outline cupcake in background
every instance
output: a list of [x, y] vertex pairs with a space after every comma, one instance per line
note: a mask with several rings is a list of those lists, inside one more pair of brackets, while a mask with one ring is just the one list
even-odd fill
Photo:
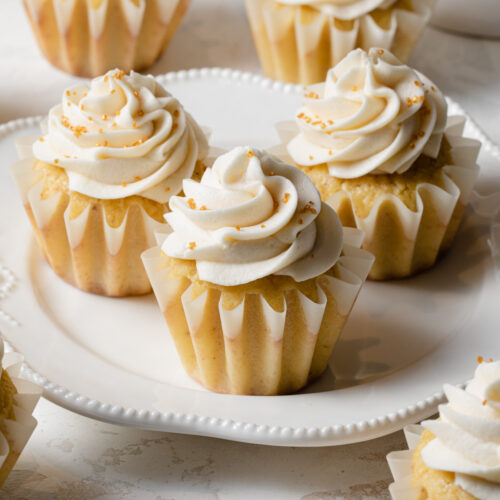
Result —
[[283, 143], [277, 150], [277, 154], [298, 166], [313, 180], [323, 199], [335, 209], [344, 225], [361, 229], [365, 234], [363, 247], [375, 255], [376, 260], [368, 278], [378, 280], [407, 277], [433, 266], [439, 256], [450, 246], [458, 228], [479, 170], [476, 163], [480, 142], [462, 137], [465, 119], [458, 117], [447, 117], [447, 104], [442, 94], [426, 77], [404, 64], [385, 49], [355, 49], [329, 71], [325, 82], [307, 87], [304, 92], [303, 106], [297, 111], [295, 122], [279, 124], [278, 129]]
[[257, 51], [265, 74], [273, 79], [306, 85], [323, 81], [329, 69], [340, 61], [353, 49], [360, 48], [367, 50], [374, 46], [390, 50], [402, 61], [406, 62], [431, 16], [434, 0], [245, 0], [249, 21]]
[[444, 385], [444, 391], [449, 402], [439, 406], [439, 419], [425, 421], [420, 425], [411, 426], [405, 429], [410, 450], [390, 453], [387, 458], [396, 482], [389, 487], [393, 500], [405, 500], [409, 498], [436, 500], [491, 500], [500, 498], [500, 362], [490, 362], [481, 362], [476, 370], [473, 380], [467, 384], [465, 390], [449, 385]]
[[319, 194], [309, 179], [298, 169], [248, 147], [239, 147], [217, 158], [212, 168], [206, 170], [200, 182], [185, 180], [183, 184], [184, 197], [174, 196], [170, 201], [170, 211], [165, 217], [172, 230], [161, 245], [144, 252], [143, 260], [159, 304], [186, 372], [207, 388], [220, 393], [270, 395], [296, 392], [320, 376], [326, 368], [331, 354], [373, 261], [373, 256], [359, 248], [363, 236], [355, 229], [343, 229], [333, 209], [321, 202]]
[[61, 278], [84, 291], [111, 296], [122, 296], [149, 293], [151, 288], [140, 259], [141, 252], [155, 244], [154, 232], [165, 229], [163, 215], [167, 209], [169, 199], [181, 191], [183, 178], [199, 178], [204, 167], [201, 161], [207, 153], [207, 141], [200, 128], [179, 102], [153, 78], [134, 73], [127, 75], [122, 71], [113, 70], [87, 84], [79, 84], [65, 91], [61, 103], [50, 110], [43, 137], [26, 139], [19, 144], [22, 160], [13, 166], [12, 172], [33, 227], [38, 243], [50, 265]]
[[41, 395], [42, 390], [38, 386], [19, 377], [23, 359], [18, 353], [4, 353], [4, 344], [0, 336], [0, 350], [1, 370], [0, 379], [0, 487], [2, 486], [14, 466], [37, 424], [32, 415], [34, 409]]
[[174, 34], [187, 10], [191, 0], [24, 0], [24, 5], [37, 41], [44, 56], [57, 68], [77, 76], [96, 77], [118, 66], [128, 73], [132, 70], [140, 71], [152, 65], [160, 55]]

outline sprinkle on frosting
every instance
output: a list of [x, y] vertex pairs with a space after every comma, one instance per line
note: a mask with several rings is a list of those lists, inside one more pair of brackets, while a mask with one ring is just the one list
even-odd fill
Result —
[[205, 157], [208, 149], [206, 139], [200, 128], [177, 100], [172, 96], [152, 77], [148, 77], [132, 72], [129, 76], [118, 70], [112, 70], [104, 76], [96, 78], [88, 84], [78, 84], [63, 93], [62, 104], [52, 107], [48, 119], [48, 134], [33, 146], [34, 155], [38, 159], [52, 164], [54, 157], [60, 158], [58, 165], [66, 170], [69, 180], [69, 188], [88, 196], [103, 199], [115, 199], [137, 195], [163, 203], [182, 189], [182, 179], [191, 177], [195, 169], [196, 161]]
[[[355, 49], [329, 71], [325, 82], [311, 86], [305, 98], [303, 107], [298, 110], [296, 117], [299, 133], [288, 145], [288, 151], [294, 162], [304, 167], [327, 164], [331, 175], [338, 178], [356, 178], [367, 174], [402, 173], [409, 169], [421, 154], [433, 157], [437, 156], [447, 120], [447, 104], [440, 92], [426, 93], [429, 88], [434, 88], [428, 79], [402, 63], [389, 52], [372, 49], [367, 53], [361, 49]], [[317, 114], [320, 118], [312, 122], [309, 117]], [[310, 99], [307, 95], [319, 95], [318, 99]]]
[[[329, 206], [321, 202], [319, 194], [308, 177], [299, 170], [259, 151], [244, 147], [239, 147], [217, 158], [213, 166], [205, 171], [200, 183], [188, 178], [182, 183], [185, 197], [173, 196], [170, 201], [170, 212], [164, 216], [173, 230], [162, 246], [163, 252], [170, 257], [195, 260], [200, 279], [225, 286], [233, 286], [253, 281], [272, 274], [289, 275], [299, 282], [319, 276], [328, 270], [337, 262], [342, 246], [343, 230], [337, 215]], [[196, 206], [210, 206], [210, 210], [196, 210]], [[197, 246], [186, 251], [191, 241]], [[316, 257], [312, 263], [309, 258], [313, 252]]]

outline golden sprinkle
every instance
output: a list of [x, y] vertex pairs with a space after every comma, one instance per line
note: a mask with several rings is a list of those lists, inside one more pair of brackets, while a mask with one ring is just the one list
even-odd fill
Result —
[[126, 182], [122, 182], [122, 187], [124, 187], [124, 189], [127, 185], [127, 183]]
[[87, 97], [88, 94], [85, 92], [82, 97], [84, 98]]
[[86, 110], [85, 109], [84, 105], [82, 105], [80, 106], [82, 111]]
[[265, 224], [263, 224], [259, 227], [264, 228], [266, 227]]
[[408, 107], [411, 107], [413, 104], [412, 100], [410, 100], [412, 99], [408, 97], [407, 99], [407, 103]]
[[204, 205], [203, 204], [200, 208], [201, 211], [205, 211], [208, 210], [206, 206]]
[[304, 213], [308, 211], [313, 214], [315, 214], [318, 212], [315, 209], [310, 206], [310, 204], [306, 204], [302, 210], [301, 212]]
[[113, 129], [114, 128], [118, 126], [116, 122], [115, 121], [112, 125]]
[[42, 136], [39, 140], [40, 142], [44, 142], [44, 138]]
[[321, 124], [321, 128], [324, 129], [326, 128], [326, 124], [322, 122]]
[[255, 156], [256, 155], [252, 152], [254, 151], [249, 150], [247, 153], [247, 156], [249, 159]]
[[289, 194], [291, 193], [285, 193], [282, 200], [284, 204], [285, 203], [288, 203], [289, 200], [291, 195]]
[[139, 181], [143, 179], [142, 178], [138, 176], [136, 176], [134, 177], [135, 181]]
[[110, 93], [113, 94], [116, 92], [116, 89], [112, 89]]
[[418, 103], [420, 100], [421, 99], [417, 96], [416, 96], [414, 97], [413, 98], [413, 103]]
[[197, 245], [196, 242], [192, 241], [194, 242], [189, 242], [189, 248], [190, 250], [194, 250], [195, 249]]
[[108, 142], [106, 139], [103, 144], [104, 147], [108, 146]]
[[491, 358], [489, 358], [488, 362], [491, 363], [493, 362], [493, 359]]
[[88, 116], [88, 120], [91, 121], [93, 121], [93, 118], [90, 116]]
[[299, 119], [301, 119], [305, 116], [303, 112], [302, 112], [298, 114], [297, 117]]
[[237, 225], [236, 227], [235, 225], [235, 227], [237, 231], [241, 231], [241, 227]]
[[425, 99], [425, 97], [424, 96], [420, 96], [419, 99], [422, 103]]
[[109, 78], [110, 77], [106, 76], [104, 78], [104, 82], [108, 82]]
[[135, 97], [138, 98], [139, 98], [139, 94], [137, 90], [136, 90], [133, 92]]
[[433, 86], [431, 86], [431, 90], [434, 91], [436, 91], [436, 88]]
[[417, 87], [420, 87], [421, 85], [421, 83], [417, 80], [415, 80], [414, 83]]
[[411, 150], [415, 149], [415, 145], [414, 143], [410, 143], [409, 146], [409, 147]]
[[483, 406], [487, 404], [487, 400], [486, 399], [482, 401], [482, 404]]
[[134, 121], [132, 124], [133, 128], [136, 128], [137, 127], [137, 123]]
[[104, 133], [103, 132], [103, 130], [101, 127], [98, 132], [100, 134]]
[[358, 87], [355, 85], [353, 85], [351, 90], [354, 92], [358, 91]]
[[99, 153], [97, 156], [102, 159], [107, 159], [110, 157], [104, 154]]
[[313, 122], [312, 125], [313, 126], [315, 126], [321, 123], [322, 122], [318, 120], [318, 121]]
[[54, 162], [56, 164], [60, 163], [59, 162], [59, 159], [55, 159]]
[[69, 155], [65, 155], [63, 156], [67, 159], [70, 159], [72, 157]]
[[383, 55], [384, 54], [384, 50], [380, 49], [379, 48], [378, 53], [379, 55]]
[[328, 153], [330, 156], [334, 154], [333, 153], [332, 150], [329, 150]]
[[112, 75], [112, 77], [116, 79], [121, 80], [121, 79], [125, 74], [126, 73], [122, 70], [119, 71], [119, 72]]
[[479, 363], [483, 363], [484, 359], [483, 357], [479, 355], [477, 358], [477, 362]]
[[67, 97], [68, 95], [68, 98], [71, 94], [70, 91], [66, 91], [65, 93]]
[[170, 187], [166, 187], [165, 190], [165, 192], [169, 192], [170, 191]]
[[312, 161], [314, 158], [311, 154], [309, 157], [309, 161], [310, 159]]
[[108, 118], [107, 114], [103, 114], [101, 118], [102, 118], [103, 121], [107, 121], [108, 119]]
[[307, 98], [314, 99], [319, 99], [319, 95], [317, 93], [311, 91], [303, 97]]
[[67, 104], [68, 107], [71, 106], [71, 102], [68, 101]]
[[193, 198], [189, 198], [187, 201], [187, 203], [189, 207], [189, 208], [194, 210], [196, 209], [196, 205], [194, 200]]
[[334, 121], [330, 120], [329, 120], [326, 122], [330, 125], [333, 125], [334, 123]]

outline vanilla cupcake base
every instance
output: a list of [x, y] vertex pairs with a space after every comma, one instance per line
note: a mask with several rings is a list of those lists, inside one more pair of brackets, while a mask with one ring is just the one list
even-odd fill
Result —
[[430, 18], [434, 0], [398, 0], [395, 5], [385, 10], [379, 9], [350, 21], [343, 21], [306, 6], [281, 4], [275, 0], [246, 0], [246, 6], [253, 37], [264, 72], [271, 78], [293, 83], [310, 84], [324, 81], [327, 71], [341, 60], [353, 49], [377, 47], [387, 49], [404, 62], [408, 59], [423, 29]]
[[[185, 276], [177, 276], [169, 266], [170, 259], [161, 252], [160, 246], [143, 253], [143, 261], [179, 356], [187, 373], [210, 390], [223, 393], [258, 395], [272, 395], [296, 392], [321, 375], [326, 367], [332, 351], [373, 261], [372, 256], [359, 248], [362, 238], [357, 230], [347, 229], [343, 253], [332, 271], [315, 278], [312, 293], [301, 291], [300, 285], [287, 278], [287, 284], [282, 287], [281, 307], [254, 290], [243, 291], [235, 302], [231, 287], [218, 287], [205, 282], [201, 287]], [[233, 297], [228, 303], [226, 295]], [[269, 284], [269, 289], [277, 288]]]
[[[440, 167], [441, 177], [437, 183], [423, 182], [417, 183], [412, 194], [415, 202], [407, 204], [396, 194], [382, 192], [373, 198], [370, 209], [363, 208], [361, 214], [351, 193], [341, 190], [330, 196], [326, 195], [329, 176], [326, 172], [323, 179], [312, 177], [324, 200], [335, 209], [344, 226], [356, 227], [365, 233], [363, 248], [374, 254], [376, 259], [368, 278], [372, 280], [383, 280], [409, 277], [433, 266], [437, 260], [450, 246], [458, 229], [479, 171], [476, 161], [480, 146], [478, 141], [462, 137], [465, 119], [461, 117], [449, 117], [445, 135], [450, 145], [450, 163]], [[278, 126], [283, 143], [286, 145], [296, 131], [295, 124], [285, 124]], [[276, 154], [287, 161], [291, 161], [281, 145]], [[307, 174], [307, 167], [301, 169]]]
[[108, 224], [103, 206], [96, 203], [89, 203], [82, 213], [75, 218], [70, 218], [68, 206], [68, 196], [61, 192], [45, 199], [42, 195], [44, 179], [33, 167], [34, 163], [32, 159], [25, 159], [12, 166], [12, 173], [31, 223], [38, 243], [45, 257], [58, 276], [77, 288], [91, 293], [117, 297], [150, 293], [151, 287], [139, 257], [143, 251], [155, 244], [154, 233], [164, 231], [166, 225], [150, 217], [140, 204], [132, 204], [128, 209], [119, 227], [113, 227]]
[[4, 401], [9, 400], [11, 405], [5, 417], [0, 418], [0, 487], [2, 486], [14, 466], [37, 424], [36, 420], [32, 417], [32, 413], [43, 391], [38, 386], [19, 377], [23, 359], [18, 353], [6, 353], [2, 361], [1, 385], [3, 390], [7, 390], [9, 394], [4, 397]]
[[409, 425], [404, 430], [409, 449], [388, 453], [387, 460], [395, 481], [388, 487], [393, 500], [477, 500], [476, 498], [461, 488], [455, 481], [455, 473], [430, 469], [426, 466], [421, 457], [420, 452], [433, 438], [432, 434], [419, 425]]
[[46, 58], [55, 66], [64, 71], [78, 76], [93, 77], [106, 73], [110, 69], [119, 68], [128, 73], [131, 69], [140, 71], [152, 65], [162, 52], [174, 34], [190, 4], [190, 0], [93, 0], [68, 0], [64, 2], [57, 0], [24, 0], [24, 5], [40, 49]]

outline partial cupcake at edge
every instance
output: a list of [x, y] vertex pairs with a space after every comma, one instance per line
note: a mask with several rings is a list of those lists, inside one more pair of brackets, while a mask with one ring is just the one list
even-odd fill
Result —
[[324, 80], [328, 70], [342, 59], [353, 49], [360, 48], [367, 50], [374, 46], [390, 50], [401, 60], [406, 62], [431, 16], [434, 0], [246, 0], [247, 13], [255, 44], [264, 72], [271, 78], [293, 83], [310, 84]]
[[376, 260], [368, 278], [378, 280], [409, 277], [434, 265], [439, 256], [450, 247], [463, 216], [479, 170], [476, 161], [480, 146], [480, 142], [463, 137], [465, 118], [447, 115], [447, 103], [438, 88], [422, 74], [405, 65], [385, 49], [355, 49], [329, 71], [325, 82], [304, 88], [303, 106], [296, 112], [295, 121], [277, 124], [283, 144], [274, 150], [283, 160], [295, 164], [313, 180], [323, 199], [335, 209], [344, 226], [360, 228], [365, 234], [363, 247], [375, 255]]
[[334, 210], [322, 202], [314, 184], [298, 169], [250, 147], [239, 147], [218, 157], [212, 167], [206, 169], [200, 182], [188, 179], [183, 182], [184, 196], [173, 197], [169, 202], [170, 210], [165, 217], [172, 231], [160, 245], [145, 252], [143, 260], [159, 304], [186, 372], [207, 388], [222, 393], [268, 395], [296, 392], [319, 377], [326, 368], [334, 347], [373, 261], [373, 256], [360, 248], [362, 233], [355, 229], [343, 228]]
[[23, 0], [24, 6], [40, 49], [49, 62], [66, 72], [79, 76], [96, 77], [114, 68], [118, 67], [127, 72], [134, 70], [139, 71], [145, 69], [154, 63], [175, 33], [189, 6], [191, 0]]
[[87, 292], [117, 297], [150, 293], [151, 287], [140, 259], [141, 253], [156, 243], [154, 233], [163, 231], [166, 225], [162, 216], [168, 208], [168, 200], [181, 191], [183, 178], [200, 178], [204, 167], [203, 160], [208, 150], [206, 138], [198, 125], [177, 100], [154, 79], [132, 72], [129, 76], [118, 70], [114, 70], [87, 83], [78, 84], [65, 91], [61, 103], [51, 108], [46, 122], [42, 123], [43, 137], [25, 137], [18, 141], [18, 149], [22, 159], [12, 167], [12, 172], [39, 245], [48, 262], [57, 274], [69, 283]]
[[500, 399], [498, 389], [500, 385], [500, 362], [484, 361], [479, 357], [480, 363], [475, 372], [474, 377], [464, 389], [449, 385], [443, 386], [448, 402], [439, 406], [439, 419], [423, 421], [421, 425], [413, 425], [405, 428], [405, 434], [408, 442], [409, 450], [392, 452], [387, 457], [395, 482], [389, 487], [393, 500], [406, 500], [410, 498], [421, 500], [494, 500], [500, 498]]

